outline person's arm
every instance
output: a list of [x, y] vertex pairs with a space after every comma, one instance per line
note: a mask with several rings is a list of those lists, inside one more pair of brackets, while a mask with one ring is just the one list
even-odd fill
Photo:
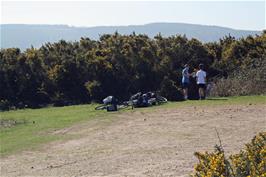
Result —
[[187, 68], [184, 73], [185, 75], [185, 77], [189, 77], [190, 76], [189, 71]]
[[182, 70], [182, 76], [185, 76], [185, 72], [186, 71]]
[[193, 72], [189, 75], [192, 76], [194, 79], [196, 76], [196, 72]]

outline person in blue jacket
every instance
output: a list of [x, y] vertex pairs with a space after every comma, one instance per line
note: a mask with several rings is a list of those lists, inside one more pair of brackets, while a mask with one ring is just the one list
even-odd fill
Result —
[[190, 65], [186, 64], [185, 63], [184, 68], [182, 71], [182, 85], [184, 97], [185, 100], [189, 99], [188, 98], [188, 89], [190, 82], [189, 78], [191, 74], [189, 72], [189, 66]]

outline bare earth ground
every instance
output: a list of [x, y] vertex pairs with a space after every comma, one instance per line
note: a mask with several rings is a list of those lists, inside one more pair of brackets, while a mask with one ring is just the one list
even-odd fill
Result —
[[197, 160], [193, 154], [196, 151], [212, 151], [215, 144], [219, 143], [215, 130], [216, 127], [220, 135], [226, 153], [238, 152], [256, 133], [266, 130], [266, 112], [265, 105], [230, 105], [226, 106], [205, 106], [174, 108], [160, 108], [149, 111], [145, 111], [141, 109], [114, 114], [113, 121], [109, 122], [96, 120], [81, 125], [77, 125], [67, 129], [55, 131], [54, 133], [73, 135], [79, 137], [73, 140], [51, 143], [36, 151], [23, 152], [16, 155], [12, 155], [1, 159], [1, 176], [186, 176], [193, 171], [193, 167]]

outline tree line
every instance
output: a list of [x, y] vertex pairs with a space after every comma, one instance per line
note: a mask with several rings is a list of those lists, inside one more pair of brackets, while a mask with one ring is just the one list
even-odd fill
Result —
[[60, 105], [79, 104], [88, 103], [92, 101], [99, 101], [109, 95], [113, 95], [121, 99], [128, 99], [130, 95], [139, 91], [160, 91], [162, 95], [171, 100], [181, 100], [180, 86], [182, 66], [187, 63], [193, 68], [197, 68], [199, 63], [203, 63], [208, 74], [208, 79], [226, 77], [237, 70], [249, 67], [255, 68], [261, 65], [257, 62], [265, 61], [266, 51], [266, 31], [262, 31], [261, 35], [249, 36], [245, 38], [237, 39], [229, 35], [216, 42], [204, 43], [194, 38], [189, 39], [185, 36], [180, 35], [165, 37], [159, 34], [152, 38], [142, 34], [122, 35], [118, 33], [101, 35], [99, 40], [92, 40], [88, 38], [82, 38], [78, 41], [72, 42], [61, 40], [55, 43], [47, 43], [37, 49], [32, 47], [22, 52], [19, 48], [13, 48], [1, 49], [0, 56], [0, 105], [1, 109], [12, 106], [17, 107], [37, 107], [44, 106], [48, 104]]

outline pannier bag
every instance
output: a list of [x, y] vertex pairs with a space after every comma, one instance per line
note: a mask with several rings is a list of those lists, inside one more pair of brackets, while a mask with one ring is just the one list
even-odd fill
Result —
[[106, 97], [104, 100], [103, 98], [103, 102], [106, 106], [107, 104], [107, 111], [117, 111], [117, 106], [118, 100], [113, 96], [110, 96]]
[[104, 99], [103, 100], [103, 104], [107, 105], [108, 104], [117, 104], [117, 99], [113, 96], [109, 96]]

